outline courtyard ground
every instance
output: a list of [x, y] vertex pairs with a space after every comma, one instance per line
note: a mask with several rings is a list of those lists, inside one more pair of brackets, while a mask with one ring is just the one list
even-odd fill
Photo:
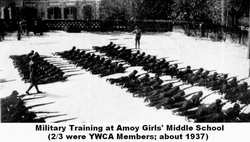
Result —
[[[41, 90], [47, 93], [36, 95], [36, 97], [44, 97], [40, 99], [32, 100], [26, 102], [27, 106], [44, 103], [52, 102], [52, 104], [33, 108], [34, 112], [44, 111], [53, 112], [49, 115], [61, 115], [58, 117], [46, 118], [46, 122], [53, 122], [66, 119], [72, 119], [71, 122], [148, 122], [152, 123], [157, 122], [186, 122], [185, 118], [173, 115], [170, 110], [158, 110], [146, 106], [142, 99], [133, 97], [123, 89], [117, 86], [111, 85], [103, 78], [93, 75], [81, 69], [76, 76], [69, 77], [67, 81], [43, 85], [40, 86]], [[208, 70], [215, 70], [220, 73], [227, 73], [231, 76], [236, 76], [240, 79], [248, 76], [249, 66], [247, 56], [247, 47], [231, 43], [230, 41], [222, 42], [215, 42], [205, 39], [200, 39], [186, 36], [182, 33], [178, 32], [170, 32], [168, 33], [147, 33], [143, 34], [141, 44], [142, 51], [158, 57], [169, 57], [168, 60], [176, 59], [183, 64], [179, 66], [183, 67], [190, 65], [194, 68], [202, 67]], [[69, 33], [58, 31], [48, 33], [40, 37], [36, 36], [24, 37], [21, 41], [17, 41], [15, 34], [8, 36], [4, 42], [0, 42], [0, 79], [11, 80], [10, 82], [0, 83], [0, 97], [4, 97], [10, 95], [13, 90], [17, 90], [21, 95], [25, 92], [29, 85], [21, 80], [17, 70], [15, 69], [9, 56], [25, 54], [33, 50], [37, 51], [42, 55], [52, 55], [52, 53], [71, 49], [73, 45], [81, 49], [91, 49], [92, 46], [99, 46], [106, 45], [111, 41], [122, 46], [130, 48], [134, 48], [134, 35], [129, 33], [111, 32], [113, 33], [91, 33], [87, 32], [79, 33]], [[220, 97], [217, 95], [213, 95], [206, 100], [207, 104], [213, 102], [215, 98]], [[202, 90], [208, 93], [210, 92], [201, 87], [196, 87], [188, 91]], [[38, 117], [48, 116], [48, 114], [38, 113]], [[127, 73], [131, 72], [134, 68], [128, 68]], [[73, 68], [77, 68], [72, 65]]]

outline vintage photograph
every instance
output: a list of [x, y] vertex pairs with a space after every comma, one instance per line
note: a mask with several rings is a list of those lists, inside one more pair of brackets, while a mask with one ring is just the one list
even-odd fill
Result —
[[250, 0], [244, 0], [0, 0], [0, 75], [1, 123], [51, 123], [116, 122], [125, 123], [129, 122], [170, 123], [193, 123], [250, 122], [250, 116], [250, 33]]

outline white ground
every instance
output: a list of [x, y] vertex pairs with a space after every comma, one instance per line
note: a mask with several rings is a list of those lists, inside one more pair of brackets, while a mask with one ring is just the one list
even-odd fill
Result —
[[[34, 96], [37, 97], [45, 97], [41, 99], [31, 100], [27, 101], [27, 106], [44, 103], [53, 102], [53, 104], [33, 108], [34, 111], [39, 111], [60, 112], [49, 114], [50, 115], [66, 114], [63, 116], [45, 119], [48, 122], [53, 122], [57, 120], [75, 118], [72, 122], [152, 122], [185, 122], [185, 118], [173, 115], [171, 111], [165, 110], [157, 110], [153, 108], [146, 107], [142, 99], [138, 98], [134, 98], [123, 89], [117, 86], [111, 85], [102, 78], [94, 76], [89, 73], [82, 70], [76, 73], [83, 73], [78, 75], [70, 77], [66, 82], [61, 82], [44, 85], [39, 86], [42, 91], [46, 91], [47, 94]], [[170, 59], [177, 59], [184, 63], [182, 66], [190, 65], [194, 68], [203, 67], [209, 70], [216, 70], [221, 73], [229, 73], [230, 76], [238, 76], [238, 78], [244, 78], [248, 76], [248, 71], [249, 67], [247, 57], [247, 48], [239, 45], [228, 42], [213, 42], [206, 39], [198, 39], [186, 36], [181, 33], [152, 33], [144, 34], [142, 38], [141, 48], [147, 53], [161, 57], [170, 57]], [[24, 37], [21, 41], [17, 41], [15, 34], [6, 38], [6, 41], [0, 43], [0, 79], [15, 80], [7, 83], [0, 83], [0, 97], [8, 96], [14, 89], [23, 94], [29, 85], [22, 81], [17, 71], [13, 66], [12, 61], [8, 56], [13, 55], [25, 54], [33, 50], [37, 51], [42, 55], [50, 55], [55, 52], [62, 51], [70, 49], [74, 46], [84, 49], [89, 49], [93, 46], [98, 45], [105, 45], [112, 41], [123, 46], [134, 48], [134, 35], [127, 33], [77, 33], [53, 32], [41, 37]], [[206, 99], [206, 103], [210, 103], [220, 96], [214, 95]], [[196, 90], [205, 90], [203, 88], [195, 87], [186, 91], [193, 92]], [[39, 114], [39, 116], [49, 116], [44, 114]], [[129, 68], [128, 72], [134, 70]], [[210, 92], [206, 91], [207, 95]]]

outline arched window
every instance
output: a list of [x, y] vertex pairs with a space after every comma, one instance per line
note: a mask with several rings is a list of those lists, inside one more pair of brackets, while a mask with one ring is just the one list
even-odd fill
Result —
[[65, 8], [64, 9], [64, 17], [65, 19], [69, 19], [73, 20], [77, 19], [77, 8], [75, 7], [67, 7]]
[[52, 7], [48, 8], [48, 19], [61, 19], [62, 17], [61, 12], [61, 8], [57, 7]]

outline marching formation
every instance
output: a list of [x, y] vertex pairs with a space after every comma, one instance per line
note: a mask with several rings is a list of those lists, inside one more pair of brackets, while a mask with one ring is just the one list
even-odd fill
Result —
[[[45, 84], [59, 81], [63, 81], [67, 79], [66, 78], [64, 75], [64, 72], [59, 68], [55, 66], [47, 61], [36, 52], [32, 51], [26, 55], [14, 56], [9, 57], [12, 59], [13, 59], [14, 66], [17, 68], [22, 78], [25, 82], [34, 82], [37, 84]], [[36, 62], [35, 63], [35, 71], [34, 69], [30, 69], [30, 61]]]

